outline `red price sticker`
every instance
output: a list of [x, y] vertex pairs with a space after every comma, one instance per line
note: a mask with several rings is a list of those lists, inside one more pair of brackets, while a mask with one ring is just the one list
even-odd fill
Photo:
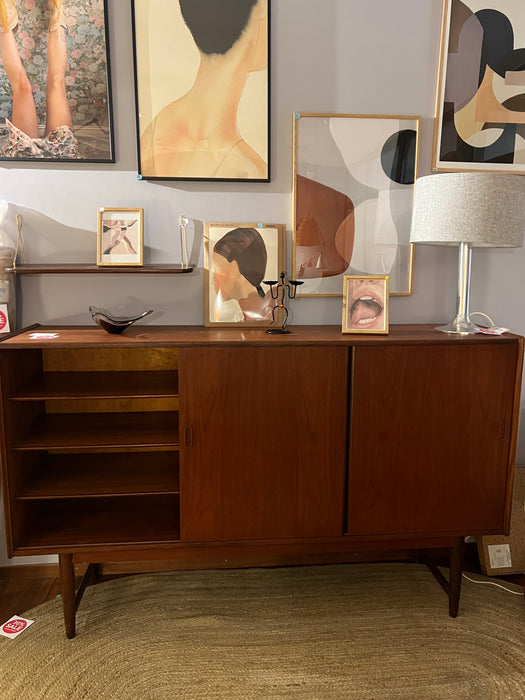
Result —
[[5, 636], [9, 638], [14, 638], [17, 636], [30, 626], [34, 621], [23, 618], [17, 616], [13, 616], [13, 617], [1, 626], [0, 631], [0, 635]]
[[4, 330], [8, 325], [8, 320], [6, 314], [2, 311], [0, 311], [0, 332]]

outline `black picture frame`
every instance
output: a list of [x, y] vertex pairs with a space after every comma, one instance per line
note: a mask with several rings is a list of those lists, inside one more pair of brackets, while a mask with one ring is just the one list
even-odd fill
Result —
[[[29, 10], [21, 1], [16, 3], [18, 27], [13, 35], [21, 62], [31, 84], [36, 115], [37, 132], [34, 127], [35, 116], [31, 111], [17, 124], [13, 124], [13, 99], [10, 79], [0, 62], [0, 162], [115, 163], [115, 156], [107, 0], [69, 0], [64, 6], [64, 21], [52, 31], [47, 3], [37, 3]], [[66, 67], [64, 75], [66, 103], [62, 98], [53, 98], [46, 86], [46, 77], [51, 58], [48, 43], [61, 33], [57, 43], [62, 46], [61, 37], [65, 37], [65, 55]], [[70, 114], [70, 125], [62, 119], [66, 109]]]
[[[132, 14], [138, 171], [138, 179], [163, 180], [270, 182], [270, 0], [178, 0], [132, 0]], [[229, 89], [226, 98], [220, 87], [227, 82]], [[249, 41], [254, 50], [249, 55], [245, 50]], [[228, 81], [234, 65], [236, 79]]]

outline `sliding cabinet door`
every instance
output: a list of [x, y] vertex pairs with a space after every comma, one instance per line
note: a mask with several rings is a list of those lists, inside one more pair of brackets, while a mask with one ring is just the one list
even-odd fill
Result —
[[180, 351], [181, 481], [181, 538], [185, 541], [214, 541], [310, 537], [341, 535], [343, 531], [347, 417], [347, 371], [348, 349], [344, 347], [224, 347], [220, 348], [189, 348]]
[[351, 429], [349, 451], [350, 470], [348, 512], [348, 533], [357, 535], [419, 533], [470, 534], [503, 530], [507, 516], [513, 464], [513, 406], [520, 363], [520, 347], [518, 343], [464, 343], [457, 340], [452, 344], [378, 347], [357, 347], [354, 352], [351, 407]]

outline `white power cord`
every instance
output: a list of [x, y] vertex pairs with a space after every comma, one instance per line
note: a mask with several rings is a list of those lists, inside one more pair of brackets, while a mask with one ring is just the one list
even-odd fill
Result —
[[508, 593], [516, 595], [522, 596], [525, 594], [519, 591], [514, 591], [498, 583], [491, 581], [485, 581], [473, 579], [467, 576], [463, 571], [462, 576], [469, 581], [476, 584], [489, 585], [495, 586], [502, 589]]
[[490, 326], [480, 326], [479, 324], [475, 324], [479, 332], [486, 334], [493, 335], [500, 335], [508, 331], [508, 328], [497, 327], [494, 323], [492, 319], [486, 314], [481, 312], [471, 312], [470, 316], [478, 315], [484, 317], [490, 324]]

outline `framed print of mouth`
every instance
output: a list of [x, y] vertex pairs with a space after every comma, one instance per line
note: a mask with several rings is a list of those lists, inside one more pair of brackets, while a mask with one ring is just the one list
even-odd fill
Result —
[[344, 276], [342, 333], [377, 333], [388, 334], [388, 326], [389, 276]]
[[418, 163], [420, 118], [406, 116], [325, 114], [296, 114], [294, 118], [294, 228], [292, 257], [294, 278], [303, 282], [297, 296], [341, 296], [344, 275], [389, 275], [390, 295], [407, 295], [412, 293], [413, 245], [410, 241], [410, 225]]

